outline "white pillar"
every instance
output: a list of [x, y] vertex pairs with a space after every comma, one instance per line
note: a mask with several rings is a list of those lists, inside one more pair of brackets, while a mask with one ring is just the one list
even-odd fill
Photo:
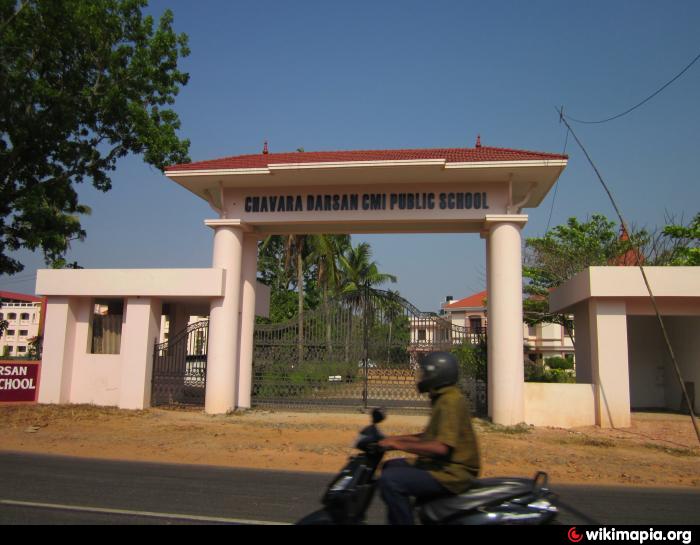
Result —
[[234, 409], [236, 405], [236, 371], [238, 364], [239, 329], [240, 325], [239, 314], [241, 299], [241, 266], [243, 243], [243, 230], [241, 226], [231, 225], [221, 220], [204, 222], [215, 229], [213, 256], [213, 267], [225, 270], [224, 297], [212, 300], [210, 311], [209, 336], [205, 402], [205, 411], [209, 414], [224, 414]]
[[522, 271], [521, 228], [527, 221], [527, 215], [499, 215], [486, 217], [486, 226], [488, 230], [487, 268], [488, 310], [488, 378], [489, 412], [493, 422], [502, 425], [514, 425], [524, 421], [524, 387], [522, 289]]
[[254, 345], [254, 334], [256, 299], [257, 255], [257, 236], [253, 235], [244, 235], [241, 288], [242, 294], [240, 336], [240, 353], [238, 369], [238, 396], [237, 407], [247, 409], [251, 407], [252, 378], [252, 369]]
[[125, 320], [122, 331], [122, 344], [120, 352], [122, 361], [121, 370], [121, 385], [119, 393], [119, 408], [140, 410], [150, 406], [153, 368], [153, 357], [154, 345], [158, 341], [162, 307], [160, 300], [148, 297], [128, 297], [125, 312]]
[[589, 313], [590, 349], [591, 365], [595, 387], [596, 424], [603, 428], [625, 428], [631, 426], [627, 325], [626, 306], [624, 301], [613, 301], [591, 300], [588, 306]]
[[50, 297], [46, 306], [46, 312], [41, 370], [41, 378], [39, 386], [38, 402], [44, 404], [61, 404], [70, 402], [70, 389], [72, 380], [78, 306], [77, 298], [59, 297]]

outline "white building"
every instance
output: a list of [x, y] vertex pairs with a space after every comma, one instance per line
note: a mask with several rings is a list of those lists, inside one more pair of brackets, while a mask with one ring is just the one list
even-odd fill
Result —
[[[554, 356], [565, 357], [570, 354], [574, 355], [574, 341], [561, 325], [548, 323], [537, 324], [533, 326], [523, 323], [523, 343], [525, 356], [532, 361], [542, 361]], [[487, 312], [487, 290], [480, 292], [456, 301], [448, 296], [441, 306], [441, 314], [455, 326], [467, 328], [472, 331], [478, 333], [486, 330], [488, 325]]]
[[0, 321], [5, 321], [9, 324], [0, 338], [0, 356], [21, 357], [30, 354], [30, 342], [41, 333], [44, 299], [30, 295], [10, 292], [0, 291]]
[[[654, 295], [680, 375], [680, 381], [645, 282], [638, 267], [589, 267], [552, 292], [550, 296], [550, 310], [573, 314], [577, 333], [577, 385], [559, 385], [566, 392], [567, 406], [580, 415], [589, 415], [590, 423], [605, 427], [629, 427], [631, 408], [681, 410], [685, 407], [681, 386], [681, 381], [696, 412], [700, 409], [696, 393], [700, 376], [700, 267], [644, 267], [647, 281]], [[593, 385], [592, 391], [585, 392], [586, 385]], [[580, 394], [568, 387], [582, 388]]]

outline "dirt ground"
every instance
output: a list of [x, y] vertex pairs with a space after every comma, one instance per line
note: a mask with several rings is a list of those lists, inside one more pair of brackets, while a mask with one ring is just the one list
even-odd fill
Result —
[[[132, 411], [90, 406], [21, 405], [0, 407], [0, 450], [114, 459], [331, 473], [337, 471], [353, 451], [352, 445], [357, 433], [369, 420], [362, 412], [333, 413], [291, 412], [255, 410], [221, 416], [208, 416], [200, 409], [155, 409]], [[633, 413], [631, 428], [607, 430], [591, 427], [572, 429], [497, 426], [482, 420], [475, 420], [483, 464], [482, 476], [533, 476], [537, 470], [548, 471], [552, 483], [618, 484], [660, 487], [700, 487], [700, 449], [689, 416], [663, 413]], [[385, 434], [420, 432], [427, 421], [427, 416], [390, 414], [381, 427]]]

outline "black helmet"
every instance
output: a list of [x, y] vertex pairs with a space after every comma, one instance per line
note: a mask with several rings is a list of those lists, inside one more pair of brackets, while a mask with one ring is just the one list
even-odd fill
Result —
[[421, 374], [420, 380], [417, 384], [418, 391], [422, 393], [428, 392], [457, 383], [459, 372], [459, 366], [456, 358], [452, 353], [444, 352], [433, 352], [426, 355], [419, 363]]

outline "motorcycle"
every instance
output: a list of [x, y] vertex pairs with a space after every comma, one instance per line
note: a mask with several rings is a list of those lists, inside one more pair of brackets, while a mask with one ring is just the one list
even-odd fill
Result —
[[[414, 508], [418, 518], [423, 525], [534, 525], [552, 523], [556, 517], [558, 510], [552, 502], [556, 497], [548, 488], [548, 475], [539, 471], [533, 479], [519, 478], [496, 478], [476, 479], [469, 490], [459, 495], [451, 495], [417, 503]], [[360, 453], [349, 458], [348, 462], [329, 484], [322, 498], [323, 507], [298, 521], [297, 525], [346, 525], [363, 524], [377, 487], [376, 473], [384, 456], [384, 451], [377, 445], [384, 437], [376, 426], [386, 418], [382, 409], [373, 409], [371, 417], [372, 423], [361, 431], [355, 446]]]

